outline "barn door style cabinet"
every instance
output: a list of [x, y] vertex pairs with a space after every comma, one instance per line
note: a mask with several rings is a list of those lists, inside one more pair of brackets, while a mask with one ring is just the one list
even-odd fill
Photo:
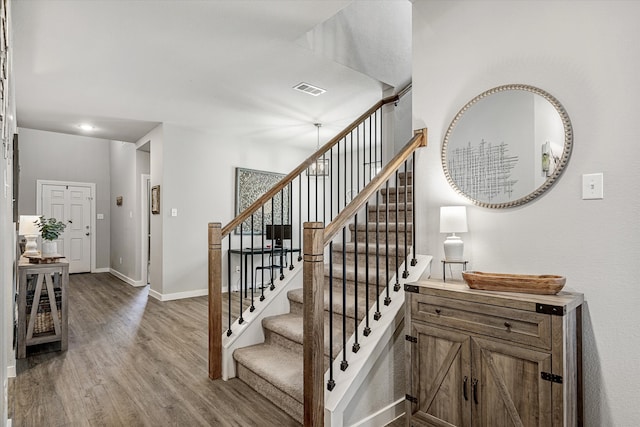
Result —
[[471, 290], [466, 285], [426, 281], [406, 285], [406, 321], [407, 393], [406, 412], [407, 426], [484, 426], [489, 427], [512, 426], [573, 426], [582, 424], [581, 341], [581, 320], [582, 294], [560, 292], [557, 296]]

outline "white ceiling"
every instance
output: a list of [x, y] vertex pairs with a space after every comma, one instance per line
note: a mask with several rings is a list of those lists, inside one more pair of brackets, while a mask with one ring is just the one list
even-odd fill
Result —
[[[381, 97], [384, 84], [302, 46], [299, 39], [349, 5], [351, 1], [260, 1], [242, 1], [28, 0], [13, 0], [12, 5], [13, 33], [13, 64], [18, 126], [27, 128], [88, 135], [76, 126], [86, 121], [97, 127], [90, 135], [101, 138], [135, 142], [161, 122], [211, 130], [248, 139], [262, 139], [290, 144], [308, 145], [309, 139], [315, 141], [315, 122], [323, 122], [323, 132], [331, 137]], [[291, 87], [303, 81], [325, 88], [327, 93], [317, 98], [295, 91]]]

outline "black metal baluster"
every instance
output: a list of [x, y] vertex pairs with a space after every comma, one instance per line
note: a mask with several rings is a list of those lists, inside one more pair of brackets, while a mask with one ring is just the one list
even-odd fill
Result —
[[316, 158], [315, 163], [315, 185], [315, 195], [314, 193], [315, 201], [315, 220], [317, 223], [318, 219], [318, 185], [319, 173], [318, 162], [318, 158]]
[[[351, 350], [355, 353], [359, 351], [360, 347], [358, 340], [358, 288], [359, 284], [358, 267], [358, 258], [359, 254], [358, 249], [358, 214], [356, 213], [354, 217], [354, 237], [353, 241], [354, 247], [354, 343]], [[346, 308], [342, 310], [346, 312]]]
[[[238, 322], [240, 324], [244, 323], [243, 314], [243, 288], [242, 290], [243, 284], [243, 260], [244, 256], [243, 249], [243, 236], [244, 232], [243, 228], [244, 224], [243, 222], [240, 226], [241, 227], [240, 238], [240, 270], [239, 275], [240, 273], [239, 292], [239, 300], [240, 314]], [[246, 285], [245, 288], [245, 292], [244, 296], [246, 299]]]
[[232, 309], [231, 311], [232, 305], [232, 287], [231, 280], [232, 276], [231, 269], [231, 257], [232, 243], [231, 241], [232, 239], [230, 235], [226, 238], [228, 238], [228, 251], [227, 255], [228, 279], [228, 327], [226, 335], [229, 336], [232, 334], [231, 323], [232, 325]]
[[[280, 240], [283, 240], [284, 234], [284, 187], [280, 192], [280, 197], [281, 201], [280, 206], [281, 211], [280, 212], [280, 224], [281, 226], [279, 231], [280, 233]], [[285, 278], [284, 271], [284, 264], [283, 260], [286, 260], [286, 254], [283, 259], [284, 245], [284, 241], [280, 249], [279, 256], [280, 278], [281, 282]]]
[[374, 314], [374, 320], [378, 321], [381, 317], [379, 298], [380, 298], [380, 282], [379, 255], [380, 244], [379, 239], [379, 197], [380, 189], [376, 193], [376, 222], [375, 224], [376, 258], [375, 266], [376, 270], [375, 274], [376, 276], [376, 311]]
[[[289, 190], [288, 199], [288, 204], [287, 221], [293, 229], [292, 211], [293, 207], [293, 200], [292, 202], [293, 195], [292, 190], [293, 192], [293, 184], [291, 181], [288, 186]], [[289, 270], [294, 270], [294, 255], [293, 251], [289, 251], [290, 253], [290, 259]], [[285, 260], [286, 258], [286, 251], [285, 253]], [[293, 235], [293, 230], [291, 232]]]
[[333, 177], [334, 173], [333, 160], [333, 147], [331, 147], [330, 150], [330, 163], [331, 167], [330, 184], [330, 198], [329, 196], [330, 204], [330, 208], [329, 212], [330, 220], [331, 222], [333, 219]]
[[369, 321], [369, 254], [369, 202], [367, 201], [365, 205], [366, 218], [365, 229], [365, 293], [365, 327], [363, 331], [363, 334], [365, 337], [369, 335], [371, 331]]
[[[323, 205], [322, 209], [323, 213], [323, 225], [326, 226], [326, 175], [324, 175], [323, 176], [322, 183], [323, 183], [322, 187], [323, 197]], [[326, 165], [326, 155], [325, 157], [326, 152], [324, 152], [322, 156], [323, 165]], [[328, 173], [325, 169], [325, 174]], [[329, 171], [330, 174], [332, 172], [330, 171]]]
[[[270, 290], [274, 291], [275, 287], [275, 283], [273, 275], [273, 270], [275, 251], [275, 243], [278, 240], [272, 239], [271, 244], [271, 251], [269, 261], [270, 283]], [[272, 237], [276, 238], [275, 237], [275, 208], [274, 210], [275, 204], [275, 196], [271, 198], [271, 222], [270, 226], [272, 227], [271, 231]]]
[[390, 199], [389, 194], [389, 179], [386, 180], [385, 187], [385, 250], [385, 291], [386, 295], [383, 303], [387, 306], [391, 303], [391, 299], [389, 293], [390, 278], [389, 275], [389, 229], [390, 225], [389, 216], [389, 203]]
[[413, 266], [417, 265], [416, 252], [416, 229], [415, 225], [416, 223], [414, 194], [415, 196], [415, 186], [417, 181], [416, 177], [415, 158], [415, 150], [412, 154], [412, 184], [411, 188], [412, 192], [412, 226], [411, 224], [412, 232], [412, 240], [411, 244], [412, 248], [412, 253], [413, 257], [411, 261], [411, 265]]
[[299, 181], [299, 196], [298, 194], [299, 202], [299, 222], [298, 227], [299, 233], [299, 242], [298, 246], [300, 250], [298, 258], [299, 263], [302, 259], [302, 223], [302, 212], [301, 208], [302, 202], [302, 175], [301, 173], [298, 177]]
[[[342, 228], [342, 239], [343, 243], [342, 260], [342, 273], [343, 277], [342, 290], [342, 349], [343, 359], [340, 365], [340, 370], [345, 371], [348, 367], [348, 363], [346, 359], [346, 353], [347, 355], [346, 346], [347, 335], [346, 324], [347, 311], [346, 308], [346, 294], [347, 282], [346, 259], [346, 231], [347, 227], [346, 226]], [[345, 142], [345, 151], [346, 149], [346, 140]], [[345, 166], [345, 173], [346, 171], [346, 164]], [[345, 153], [345, 159], [346, 157], [346, 151]], [[346, 182], [346, 175], [345, 180]]]
[[331, 241], [329, 245], [329, 379], [327, 385], [327, 389], [330, 391], [334, 389], [335, 385], [334, 375], [333, 370], [333, 241]]
[[251, 278], [250, 282], [251, 286], [251, 301], [250, 312], [255, 311], [254, 300], [254, 289], [255, 287], [253, 270], [254, 272], [254, 259], [253, 255], [254, 251], [254, 216], [252, 213], [251, 218], [251, 243], [250, 248], [251, 264], [251, 268], [250, 272]]
[[[404, 169], [405, 173], [404, 178], [404, 191], [405, 195], [404, 202], [404, 253], [404, 265], [403, 278], [409, 277], [408, 264], [409, 251], [408, 232], [407, 215], [407, 211], [409, 204], [407, 195], [408, 175], [407, 168], [408, 170], [408, 164], [405, 159], [404, 165]], [[411, 202], [412, 210], [414, 206], [413, 201]]]
[[261, 207], [261, 229], [262, 233], [261, 238], [261, 258], [262, 262], [261, 264], [263, 268], [261, 268], [261, 292], [260, 301], [264, 301], [265, 298], [264, 293], [265, 286], [264, 282], [265, 250], [264, 251], [265, 245], [265, 231], [264, 203]]
[[400, 188], [398, 167], [395, 173], [395, 186], [396, 190], [395, 195], [395, 221], [394, 221], [396, 229], [395, 238], [395, 273], [396, 281], [394, 285], [394, 291], [397, 292], [400, 290], [399, 277], [400, 277], [399, 264], [399, 236], [400, 232], [399, 221], [399, 188]]
[[336, 215], [339, 214], [340, 210], [340, 156], [339, 152], [340, 144], [340, 140], [337, 145], [337, 197], [336, 201], [337, 209]]

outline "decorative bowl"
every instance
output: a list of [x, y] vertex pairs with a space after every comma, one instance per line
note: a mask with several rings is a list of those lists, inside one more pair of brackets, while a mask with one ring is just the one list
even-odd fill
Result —
[[462, 272], [462, 276], [470, 288], [475, 289], [484, 290], [527, 293], [553, 295], [558, 293], [564, 287], [566, 280], [565, 276], [549, 275], [524, 275], [514, 274], [488, 273], [476, 271], [470, 271], [468, 272]]

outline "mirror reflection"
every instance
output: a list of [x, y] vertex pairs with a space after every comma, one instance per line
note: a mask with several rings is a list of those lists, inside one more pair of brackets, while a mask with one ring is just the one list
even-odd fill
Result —
[[524, 85], [505, 85], [487, 91], [467, 103], [456, 116], [447, 130], [442, 149], [442, 164], [446, 176], [452, 187], [478, 205], [493, 208], [517, 206], [532, 200], [548, 189], [561, 173], [569, 158], [572, 144], [571, 124], [565, 110], [557, 100], [549, 94], [535, 87]]

